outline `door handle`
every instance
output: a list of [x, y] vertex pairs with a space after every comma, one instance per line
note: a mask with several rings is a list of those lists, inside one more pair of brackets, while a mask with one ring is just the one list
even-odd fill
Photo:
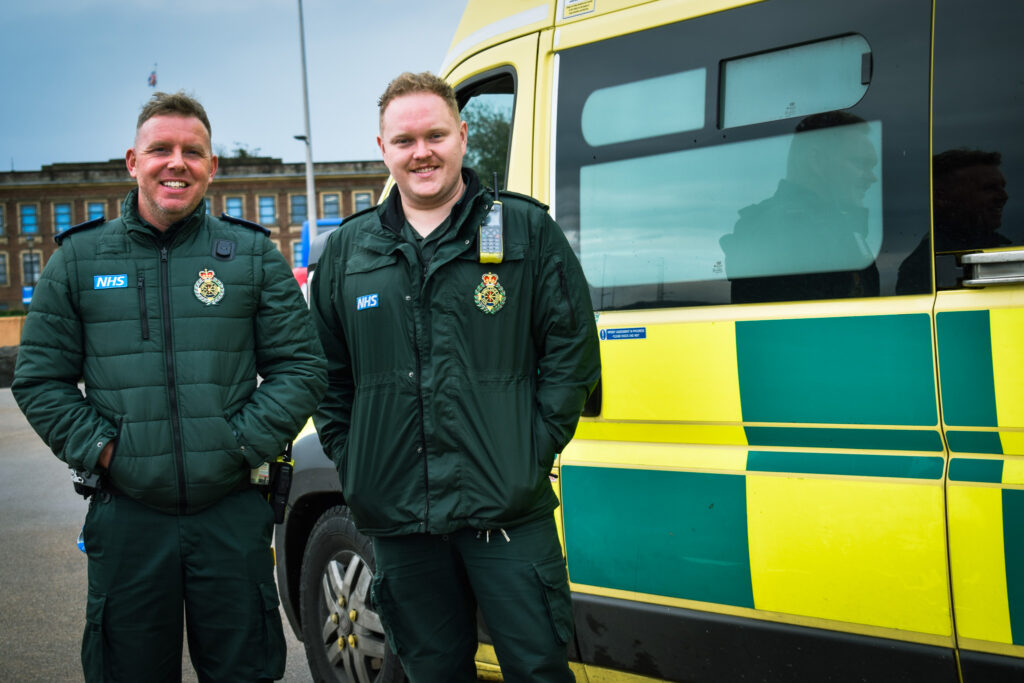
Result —
[[962, 284], [967, 287], [976, 287], [1005, 284], [1024, 283], [1024, 249], [967, 254], [961, 257], [961, 262], [967, 272]]

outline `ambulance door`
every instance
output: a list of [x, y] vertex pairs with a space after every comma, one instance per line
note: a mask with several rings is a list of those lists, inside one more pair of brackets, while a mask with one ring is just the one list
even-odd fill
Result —
[[948, 522], [953, 606], [964, 683], [1024, 679], [1024, 626], [1024, 133], [1024, 62], [1021, 58], [1019, 31], [1024, 24], [1024, 4], [1013, 0], [937, 0], [935, 9], [933, 131], [934, 244], [937, 288], [936, 320], [942, 420], [950, 455], [948, 474]]
[[496, 171], [500, 187], [529, 195], [532, 191], [531, 173], [535, 87], [538, 33], [530, 34], [501, 43], [473, 56], [456, 66], [446, 78], [455, 87], [463, 119], [467, 122], [469, 136], [464, 164], [476, 170], [483, 186], [491, 187]]
[[932, 2], [777, 0], [754, 4], [664, 1], [560, 25], [554, 42], [556, 103], [552, 150], [554, 216], [577, 249], [590, 286], [601, 338], [601, 414], [585, 418], [561, 458], [562, 515], [580, 655], [589, 672], [611, 669], [671, 680], [956, 680], [947, 563], [944, 493], [945, 454], [940, 430], [933, 335], [930, 268], [900, 278], [899, 267], [930, 229], [928, 106]]

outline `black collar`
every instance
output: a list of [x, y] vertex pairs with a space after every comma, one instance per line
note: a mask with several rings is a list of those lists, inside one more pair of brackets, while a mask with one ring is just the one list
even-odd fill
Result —
[[[397, 235], [401, 235], [405, 220], [399, 189], [396, 185], [389, 194], [381, 219], [383, 227]], [[465, 187], [463, 194], [453, 207], [449, 215], [453, 217], [460, 216], [465, 207], [478, 193], [480, 189], [479, 179], [473, 170], [465, 167], [461, 171], [462, 177]]]

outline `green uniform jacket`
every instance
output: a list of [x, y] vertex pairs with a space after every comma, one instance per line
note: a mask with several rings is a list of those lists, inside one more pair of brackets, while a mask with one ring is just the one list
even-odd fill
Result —
[[[96, 471], [99, 453], [110, 439], [118, 439], [107, 476], [121, 492], [164, 512], [190, 513], [210, 505], [247, 482], [251, 469], [278, 456], [311, 414], [326, 384], [323, 355], [297, 283], [280, 253], [257, 224], [237, 224], [205, 214], [203, 202], [190, 216], [158, 236], [138, 217], [134, 190], [124, 202], [121, 218], [77, 226], [57, 237], [61, 245], [42, 271], [24, 328], [12, 393], [33, 427], [59, 458], [78, 470]], [[85, 397], [76, 384], [84, 378]]]
[[[420, 532], [445, 533], [464, 527], [487, 529], [513, 526], [549, 514], [558, 505], [548, 477], [556, 453], [571, 439], [587, 396], [599, 379], [600, 367], [596, 327], [583, 272], [565, 237], [542, 205], [527, 197], [504, 193], [504, 261], [497, 263], [479, 263], [477, 232], [493, 201], [492, 192], [480, 188], [473, 172], [463, 171], [469, 189], [452, 211], [453, 228], [442, 238], [430, 263], [421, 263], [416, 248], [400, 235], [404, 218], [397, 189], [384, 205], [355, 215], [329, 237], [312, 282], [312, 310], [328, 360], [328, 390], [314, 418], [325, 449], [338, 468], [346, 500], [364, 534], [386, 536]], [[493, 312], [482, 311], [477, 301], [493, 303]]]

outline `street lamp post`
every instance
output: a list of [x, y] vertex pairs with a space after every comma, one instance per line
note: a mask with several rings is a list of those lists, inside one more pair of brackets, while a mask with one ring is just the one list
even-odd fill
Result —
[[[24, 267], [27, 261], [23, 260], [23, 273], [24, 281], [23, 285], [34, 288], [34, 286], [38, 280], [36, 273], [34, 258], [34, 235], [26, 234], [27, 260], [28, 269]], [[26, 295], [26, 290], [23, 289], [23, 304], [27, 306], [31, 296], [30, 294]]]
[[302, 0], [298, 0], [300, 43], [302, 74], [305, 135], [294, 135], [295, 139], [304, 141], [306, 149], [306, 182], [307, 204], [307, 217], [309, 228], [309, 238], [311, 242], [317, 236], [317, 220], [316, 201], [312, 155], [312, 147], [309, 110], [305, 44], [304, 39], [304, 26], [302, 4]]

